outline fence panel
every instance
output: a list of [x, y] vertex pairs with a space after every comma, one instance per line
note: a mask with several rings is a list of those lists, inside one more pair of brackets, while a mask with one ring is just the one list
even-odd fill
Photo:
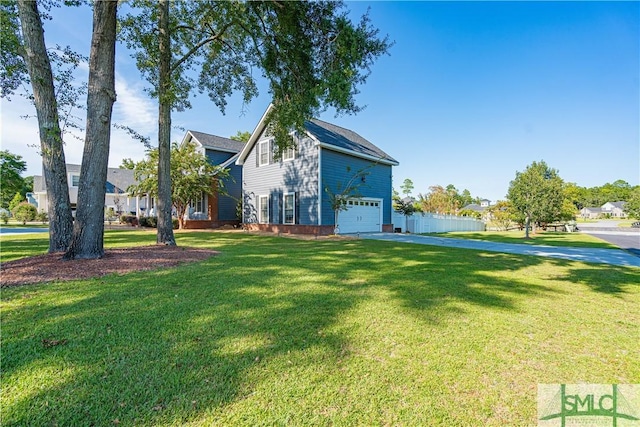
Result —
[[[436, 214], [430, 213], [420, 213], [409, 216], [406, 220], [406, 224], [409, 232], [418, 234], [425, 233], [438, 233], [454, 231], [484, 231], [486, 226], [484, 222], [475, 218]], [[403, 214], [394, 213], [393, 219], [394, 223], [394, 229], [399, 229], [405, 233], [405, 218]]]

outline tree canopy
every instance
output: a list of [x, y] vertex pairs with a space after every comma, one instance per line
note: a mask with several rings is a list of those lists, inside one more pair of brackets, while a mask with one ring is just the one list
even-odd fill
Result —
[[7, 209], [10, 201], [16, 193], [22, 193], [25, 185], [25, 180], [21, 175], [26, 169], [26, 162], [22, 160], [22, 156], [11, 153], [7, 150], [2, 150], [0, 153], [0, 207]]
[[564, 199], [563, 182], [556, 169], [550, 168], [544, 161], [534, 162], [527, 167], [524, 172], [516, 172], [516, 177], [510, 184], [507, 196], [515, 212], [523, 217], [526, 229], [525, 236], [529, 239], [529, 228], [532, 223], [534, 234], [536, 222], [549, 222], [560, 218]]
[[292, 129], [303, 129], [304, 122], [329, 107], [340, 113], [357, 113], [361, 108], [355, 101], [359, 85], [365, 83], [375, 59], [388, 51], [391, 44], [387, 38], [380, 38], [366, 14], [356, 25], [349, 19], [343, 3], [323, 1], [313, 2], [258, 1], [246, 2], [214, 1], [210, 2], [137, 0], [132, 3], [133, 12], [122, 20], [123, 38], [129, 47], [134, 49], [138, 68], [151, 84], [150, 94], [159, 99], [159, 194], [158, 243], [175, 244], [169, 216], [170, 178], [169, 172], [171, 111], [189, 108], [191, 92], [195, 89], [207, 94], [221, 111], [225, 113], [228, 97], [239, 92], [246, 104], [258, 95], [256, 76], [261, 74], [269, 82], [269, 91], [274, 106], [269, 117], [269, 129], [280, 151], [294, 144], [290, 134]]
[[[197, 150], [195, 143], [190, 142], [180, 145], [174, 142], [172, 145], [171, 162], [172, 201], [177, 213], [180, 228], [184, 228], [184, 216], [188, 208], [205, 194], [224, 193], [224, 181], [220, 179], [228, 176], [228, 171], [210, 163], [204, 154]], [[157, 168], [159, 153], [157, 148], [149, 151], [146, 159], [136, 164], [134, 170], [134, 176], [139, 182], [128, 190], [138, 195], [148, 194], [153, 197], [158, 197], [158, 173]]]

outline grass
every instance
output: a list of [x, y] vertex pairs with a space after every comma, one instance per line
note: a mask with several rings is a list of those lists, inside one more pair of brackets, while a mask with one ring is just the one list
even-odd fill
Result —
[[533, 245], [600, 248], [613, 249], [618, 249], [618, 247], [588, 234], [579, 233], [549, 232], [540, 231], [535, 234], [530, 234], [530, 239], [524, 239], [525, 231], [505, 231], [501, 232], [493, 231], [486, 231], [484, 232], [451, 232], [438, 234], [439, 236], [455, 238], [483, 240], [494, 242]]
[[[329, 240], [307, 241], [236, 233], [176, 232], [179, 245], [209, 247], [222, 253], [206, 261], [170, 269], [3, 290], [1, 305], [2, 343], [2, 425], [188, 425], [536, 425], [536, 391], [538, 383], [640, 383], [637, 338], [640, 332], [640, 269], [587, 264], [561, 260], [366, 240]], [[47, 236], [2, 236], [2, 255], [11, 258], [29, 247], [41, 254]], [[156, 237], [152, 232], [108, 232], [105, 241], [108, 247], [152, 243]]]

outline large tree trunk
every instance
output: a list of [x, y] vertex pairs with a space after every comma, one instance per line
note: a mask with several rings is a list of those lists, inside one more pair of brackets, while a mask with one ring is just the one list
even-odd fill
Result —
[[85, 259], [101, 258], [104, 254], [103, 242], [104, 226], [104, 209], [110, 138], [112, 108], [116, 98], [114, 77], [117, 1], [99, 0], [94, 3], [93, 31], [89, 63], [89, 73], [87, 107], [86, 133], [78, 192], [78, 205], [71, 243], [64, 257], [66, 259], [80, 258]]
[[49, 253], [67, 250], [71, 236], [73, 224], [70, 202], [62, 135], [60, 127], [51, 66], [46, 49], [42, 24], [36, 2], [28, 0], [21, 0], [17, 3], [23, 36], [25, 52], [24, 57], [30, 77], [38, 120], [40, 140], [43, 163], [43, 172], [47, 193], [49, 223]]
[[174, 236], [171, 210], [171, 173], [170, 166], [171, 144], [171, 119], [172, 97], [170, 93], [171, 42], [169, 28], [169, 0], [162, 0], [158, 3], [159, 10], [159, 117], [158, 150], [159, 154], [158, 171], [158, 203], [157, 244], [176, 245]]

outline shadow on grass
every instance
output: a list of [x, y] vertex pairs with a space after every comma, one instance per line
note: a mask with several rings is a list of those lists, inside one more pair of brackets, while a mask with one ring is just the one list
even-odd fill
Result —
[[[2, 297], [19, 308], [3, 309], [3, 425], [80, 424], [108, 425], [115, 421], [128, 425], [178, 424], [196, 420], [205, 413], [220, 411], [256, 392], [255, 385], [271, 371], [288, 372], [288, 360], [294, 357], [296, 366], [305, 365], [326, 369], [339, 359], [348, 345], [348, 336], [327, 333], [347, 313], [383, 289], [423, 320], [435, 324], [459, 312], [459, 301], [495, 310], [519, 310], [517, 298], [523, 295], [554, 296], [554, 290], [518, 277], [517, 272], [549, 261], [530, 257], [375, 241], [307, 241], [233, 233], [178, 233], [180, 246], [206, 246], [221, 251], [221, 255], [204, 262], [166, 270], [10, 290]], [[603, 277], [611, 268], [595, 266], [584, 271], [574, 270], [562, 280], [581, 280], [591, 286], [601, 272]], [[108, 245], [125, 243], [132, 236], [116, 233], [108, 236]], [[619, 293], [634, 274], [619, 268]], [[66, 344], [46, 348], [42, 340], [66, 340]], [[496, 277], [494, 271], [513, 272], [505, 277]], [[7, 398], [18, 388], [23, 393]], [[32, 387], [17, 384], [34, 381]], [[46, 381], [36, 385], [42, 375]]]

